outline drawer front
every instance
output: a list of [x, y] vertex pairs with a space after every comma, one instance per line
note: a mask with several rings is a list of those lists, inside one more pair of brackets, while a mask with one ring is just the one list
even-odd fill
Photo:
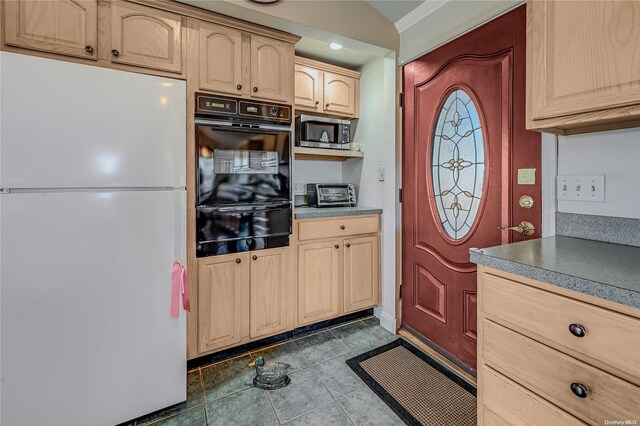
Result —
[[528, 426], [551, 425], [579, 425], [584, 424], [575, 418], [493, 370], [483, 365], [483, 370], [482, 402], [484, 406], [484, 425], [517, 425]]
[[[483, 272], [482, 281], [482, 309], [485, 316], [506, 326], [632, 382], [640, 386], [640, 320], [632, 317], [522, 284]], [[569, 327], [572, 323], [580, 325], [587, 331], [583, 337], [577, 337], [570, 332]]]
[[298, 234], [301, 241], [325, 238], [330, 238], [362, 234], [377, 233], [379, 230], [379, 216], [346, 217], [303, 221], [299, 222]]
[[[484, 319], [482, 323], [484, 344], [483, 357], [487, 365], [578, 418], [588, 423], [602, 425], [607, 420], [625, 419], [640, 420], [640, 411], [638, 403], [640, 399], [640, 388], [605, 372], [519, 334], [491, 321]], [[578, 397], [571, 390], [572, 383], [583, 384], [589, 392], [585, 398]]]

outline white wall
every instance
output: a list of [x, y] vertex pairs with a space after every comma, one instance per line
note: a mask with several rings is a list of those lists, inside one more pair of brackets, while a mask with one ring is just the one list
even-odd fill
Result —
[[605, 175], [605, 203], [557, 200], [557, 210], [561, 212], [635, 218], [640, 218], [640, 129], [627, 129], [622, 130], [558, 137], [558, 175]]
[[[361, 144], [364, 155], [364, 160], [349, 160], [343, 163], [342, 172], [343, 181], [358, 184], [359, 205], [383, 208], [382, 223], [382, 306], [375, 309], [375, 315], [380, 318], [381, 325], [390, 331], [395, 332], [396, 308], [395, 300], [396, 278], [396, 161], [395, 135], [396, 131], [396, 62], [395, 55], [386, 58], [378, 57], [368, 62], [362, 67], [361, 92], [361, 106], [360, 117], [353, 143]], [[384, 182], [378, 181], [378, 168], [381, 166], [385, 167], [386, 177]]]

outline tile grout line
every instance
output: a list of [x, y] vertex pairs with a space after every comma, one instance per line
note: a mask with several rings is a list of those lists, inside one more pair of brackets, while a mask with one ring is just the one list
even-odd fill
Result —
[[350, 417], [345, 408], [341, 405], [339, 401], [336, 400], [338, 406], [345, 415], [350, 422], [355, 426], [355, 421]]
[[282, 425], [283, 423], [278, 415], [277, 411], [271, 399], [271, 397], [269, 391], [265, 390], [263, 391], [266, 393], [267, 399], [271, 408], [273, 412], [278, 425]]

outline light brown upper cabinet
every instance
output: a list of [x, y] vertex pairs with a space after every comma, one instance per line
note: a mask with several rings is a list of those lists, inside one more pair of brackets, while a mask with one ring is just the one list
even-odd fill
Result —
[[344, 266], [343, 270], [344, 278], [344, 313], [354, 312], [374, 306], [379, 304], [380, 283], [379, 272], [380, 266], [378, 236], [364, 236], [355, 238], [347, 239], [343, 240], [344, 252]]
[[249, 320], [248, 303], [250, 295], [249, 258], [249, 253], [207, 257], [199, 260], [198, 267], [198, 301], [197, 305], [198, 329], [198, 350], [202, 353], [229, 346], [239, 344], [243, 338], [249, 335]]
[[274, 249], [252, 252], [250, 264], [250, 335], [252, 339], [285, 331], [292, 328], [295, 312], [295, 301], [292, 286], [292, 271], [293, 262], [290, 255], [290, 249], [286, 247], [281, 249]]
[[4, 12], [4, 35], [6, 44], [19, 47], [96, 60], [97, 58], [97, 0], [91, 0], [83, 1], [69, 0], [52, 1], [48, 0], [17, 0], [3, 2]]
[[267, 37], [256, 35], [251, 35], [251, 69], [250, 73], [251, 77], [251, 93], [252, 97], [281, 101], [286, 102], [291, 98], [293, 65], [292, 56], [289, 52], [287, 43]]
[[303, 109], [316, 112], [322, 111], [322, 104], [323, 84], [322, 79], [323, 73], [317, 69], [296, 63], [294, 75], [295, 77], [295, 104], [297, 109]]
[[173, 13], [128, 2], [114, 1], [111, 5], [111, 48], [110, 57], [112, 62], [178, 73], [182, 70], [181, 38], [182, 22], [181, 16]]
[[297, 110], [305, 111], [347, 118], [359, 118], [360, 78], [362, 74], [356, 71], [301, 57], [296, 56], [295, 61], [295, 105]]
[[640, 22], [640, 2], [634, 1], [529, 1], [527, 5], [527, 128], [562, 134], [568, 134], [636, 126], [640, 125]]
[[242, 65], [242, 32], [228, 27], [200, 21], [199, 28], [199, 50], [200, 72], [200, 89], [208, 90], [236, 95], [249, 92], [244, 81]]

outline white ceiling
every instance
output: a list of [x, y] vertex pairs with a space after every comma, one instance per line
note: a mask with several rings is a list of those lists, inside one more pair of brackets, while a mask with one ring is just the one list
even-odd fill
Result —
[[370, 4], [384, 15], [391, 21], [395, 23], [402, 18], [411, 12], [416, 8], [422, 4], [425, 0], [367, 0]]
[[352, 69], [356, 69], [377, 56], [374, 54], [345, 47], [339, 50], [333, 50], [329, 48], [329, 42], [306, 37], [302, 37], [295, 46], [296, 54], [306, 57], [323, 61], [327, 61], [333, 64]]

